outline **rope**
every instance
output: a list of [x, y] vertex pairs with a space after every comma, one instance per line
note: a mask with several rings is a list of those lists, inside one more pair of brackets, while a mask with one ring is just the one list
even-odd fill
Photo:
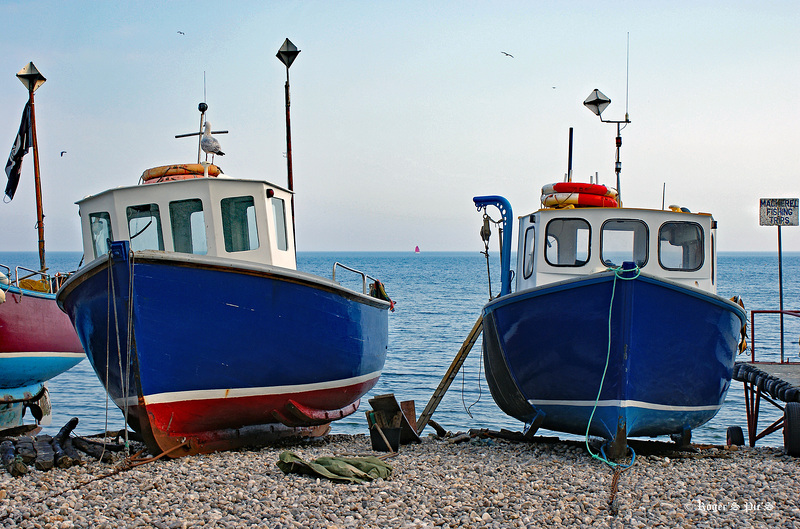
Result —
[[[598, 406], [605, 379], [610, 358], [611, 346], [612, 324], [612, 313], [617, 279], [626, 280], [633, 280], [639, 277], [641, 271], [637, 265], [634, 269], [625, 270], [621, 267], [609, 268], [609, 271], [614, 271], [614, 277], [608, 315], [608, 339], [607, 354], [604, 368], [596, 399], [588, 422], [585, 437], [585, 444], [588, 451], [592, 458], [599, 460], [607, 464], [613, 469], [620, 469], [620, 472], [628, 469], [635, 463], [635, 452], [630, 446], [626, 447], [631, 451], [632, 455], [631, 462], [627, 465], [623, 465], [611, 461], [606, 458], [603, 447], [601, 445], [601, 453], [597, 454], [593, 453], [589, 445], [589, 431], [596, 410]], [[625, 277], [620, 274], [623, 272], [631, 272], [635, 270], [635, 274], [631, 277]]]
[[[129, 278], [128, 283], [128, 303], [127, 326], [127, 341], [126, 348], [128, 360], [126, 364], [125, 375], [125, 409], [126, 425], [129, 410], [128, 399], [129, 392], [130, 372], [132, 350], [133, 318], [133, 301], [134, 263], [134, 252], [131, 250], [129, 254], [128, 267]], [[126, 454], [129, 454], [130, 445], [129, 443], [128, 430], [126, 427], [124, 436], [125, 440], [125, 448]]]
[[[608, 322], [608, 339], [607, 354], [603, 373], [597, 395], [587, 426], [585, 437], [585, 445], [591, 457], [604, 463], [614, 470], [614, 474], [611, 485], [609, 504], [609, 512], [613, 515], [618, 514], [618, 502], [616, 501], [619, 479], [622, 473], [633, 466], [635, 462], [636, 456], [635, 452], [632, 447], [625, 445], [632, 455], [630, 462], [626, 465], [610, 461], [606, 456], [604, 451], [605, 443], [601, 446], [599, 455], [592, 452], [589, 443], [589, 431], [596, 410], [598, 406], [600, 397], [604, 383], [610, 358], [612, 327], [612, 313], [617, 279], [626, 280], [633, 280], [639, 277], [641, 271], [637, 265], [634, 269], [624, 269], [620, 266], [615, 268], [609, 268], [609, 271], [614, 271], [614, 279], [612, 285], [612, 292], [609, 305]], [[635, 270], [635, 274], [631, 277], [627, 277], [621, 276], [622, 272], [631, 272]]]
[[461, 395], [462, 405], [468, 415], [472, 420], [471, 408], [480, 402], [482, 395], [482, 388], [481, 379], [483, 359], [483, 355], [480, 355], [479, 360], [478, 385], [478, 395], [477, 400], [468, 406], [466, 405], [465, 398], [465, 373], [466, 369], [463, 365], [461, 369], [462, 377], [462, 384]]

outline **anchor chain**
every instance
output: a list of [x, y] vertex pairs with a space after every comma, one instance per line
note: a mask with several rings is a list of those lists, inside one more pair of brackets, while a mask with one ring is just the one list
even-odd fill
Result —
[[617, 499], [617, 495], [619, 479], [622, 473], [625, 469], [619, 466], [615, 468], [614, 473], [612, 480], [610, 493], [609, 504], [608, 502], [610, 514], [616, 516], [619, 510], [619, 507]]

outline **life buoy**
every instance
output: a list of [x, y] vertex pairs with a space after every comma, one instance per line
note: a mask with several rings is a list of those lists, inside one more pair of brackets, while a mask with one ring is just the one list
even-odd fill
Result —
[[548, 184], [542, 187], [542, 195], [548, 195], [558, 193], [576, 193], [605, 196], [616, 198], [618, 194], [616, 190], [601, 184], [594, 184], [583, 182], [557, 182], [559, 183]]
[[547, 207], [552, 207], [568, 205], [594, 207], [606, 207], [613, 208], [618, 207], [617, 201], [612, 197], [593, 194], [572, 192], [570, 193], [552, 193], [542, 195], [541, 200], [543, 205]]
[[[163, 181], [178, 180], [204, 177], [205, 171], [202, 164], [174, 164], [176, 165], [161, 166], [149, 169], [143, 172], [141, 178], [144, 183], [154, 183]], [[215, 165], [208, 165], [208, 177], [215, 177], [221, 174], [221, 170]]]

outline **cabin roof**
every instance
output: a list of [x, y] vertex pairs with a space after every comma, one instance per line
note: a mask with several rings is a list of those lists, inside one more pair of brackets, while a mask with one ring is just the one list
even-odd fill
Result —
[[280, 190], [286, 193], [293, 194], [295, 193], [282, 186], [263, 180], [237, 178], [233, 178], [226, 175], [221, 175], [217, 177], [199, 178], [194, 178], [190, 180], [177, 180], [128, 186], [119, 186], [115, 188], [111, 188], [95, 194], [87, 196], [75, 202], [78, 205], [93, 199], [121, 191], [141, 190], [143, 192], [157, 194], [159, 186], [168, 186], [176, 184], [184, 184], [191, 182], [205, 183], [211, 185], [220, 185], [227, 186], [235, 183], [241, 185], [259, 185]]

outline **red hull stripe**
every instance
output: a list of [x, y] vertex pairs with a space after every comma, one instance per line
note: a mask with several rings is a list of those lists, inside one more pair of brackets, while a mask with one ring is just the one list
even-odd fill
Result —
[[[146, 405], [147, 415], [154, 431], [160, 431], [170, 436], [189, 434], [194, 434], [228, 428], [271, 423], [284, 423], [287, 415], [291, 415], [292, 402], [300, 403], [304, 408], [322, 411], [340, 409], [354, 403], [376, 383], [376, 378], [359, 384], [331, 389], [289, 394], [267, 394], [256, 396], [179, 401]], [[358, 407], [353, 405], [352, 412]], [[312, 425], [318, 421], [309, 421]], [[301, 421], [292, 426], [300, 425]]]

